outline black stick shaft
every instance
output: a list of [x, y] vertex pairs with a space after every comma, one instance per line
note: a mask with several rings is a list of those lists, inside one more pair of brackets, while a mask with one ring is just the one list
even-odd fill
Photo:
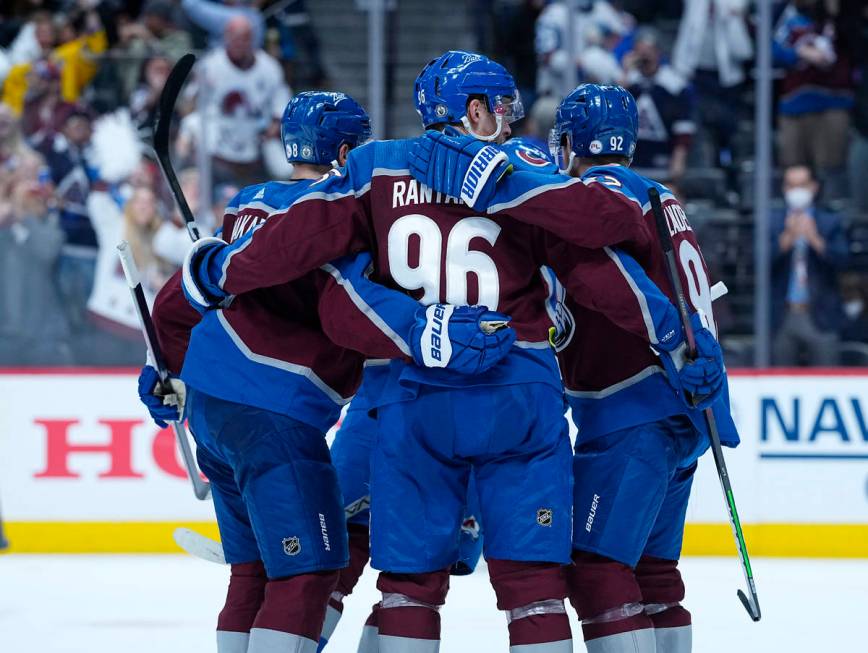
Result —
[[159, 164], [176, 202], [189, 234], [193, 241], [198, 240], [201, 236], [193, 214], [187, 202], [172, 164], [170, 156], [170, 134], [171, 120], [178, 96], [196, 60], [195, 54], [187, 53], [178, 60], [169, 75], [160, 96], [154, 134], [154, 149]]
[[[727, 511], [742, 569], [750, 594], [750, 600], [742, 590], [738, 590], [738, 596], [748, 613], [754, 621], [760, 621], [761, 613], [750, 561], [725, 461], [715, 418], [711, 407], [703, 411], [709, 435], [714, 461], [726, 504]], [[671, 232], [662, 205], [659, 193], [656, 188], [650, 187], [648, 194], [662, 251], [666, 262], [667, 272], [675, 294], [679, 313], [685, 333], [691, 358], [696, 356], [695, 339], [690, 319], [686, 298], [676, 264]]]
[[[137, 269], [127, 242], [124, 241], [118, 245], [118, 253], [122, 266], [134, 303], [147, 349], [157, 371], [162, 392], [167, 395], [175, 392], [170, 383], [168, 369], [159, 342]], [[195, 496], [201, 500], [206, 499], [210, 491], [210, 484], [202, 480], [191, 449], [185, 426], [182, 422], [171, 422], [181, 452], [182, 458], [192, 484]]]

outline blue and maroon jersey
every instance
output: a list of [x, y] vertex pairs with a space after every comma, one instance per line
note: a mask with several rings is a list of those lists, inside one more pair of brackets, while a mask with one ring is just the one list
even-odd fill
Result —
[[[779, 112], [785, 115], [797, 115], [820, 112], [832, 109], [850, 109], [854, 103], [854, 91], [853, 66], [848, 52], [839, 45], [841, 41], [834, 22], [829, 18], [823, 25], [790, 4], [781, 15], [773, 37], [773, 56], [775, 64], [785, 69], [785, 76], [780, 82]], [[808, 44], [827, 52], [830, 63], [826, 66], [817, 66], [800, 59], [798, 49], [804, 44]]]
[[512, 216], [526, 214], [526, 202], [541, 203], [536, 190], [522, 187], [514, 194], [499, 192], [502, 205], [496, 216], [484, 216], [455, 199], [433, 191], [410, 176], [407, 161], [412, 140], [369, 143], [351, 151], [346, 168], [332, 171], [287, 209], [278, 212], [214, 258], [208, 276], [226, 293], [236, 295], [290, 281], [332, 259], [357, 251], [371, 250], [374, 260], [372, 280], [403, 292], [422, 303], [481, 304], [510, 315], [518, 337], [512, 353], [486, 374], [471, 378], [443, 369], [425, 369], [399, 363], [390, 366], [396, 376], [394, 387], [406, 399], [415, 394], [407, 387], [420, 383], [455, 386], [543, 382], [561, 388], [556, 361], [547, 339], [551, 323], [547, 309], [548, 291], [539, 267], [548, 263], [577, 302], [604, 313], [623, 329], [641, 338], [648, 338], [647, 319], [623, 270], [602, 248], [634, 238], [633, 232], [645, 229], [640, 207], [622, 194], [613, 193], [600, 184], [586, 184], [565, 178], [556, 189], [543, 188], [545, 209], [568, 215], [585, 225], [575, 245]]
[[[714, 324], [708, 272], [694, 232], [681, 206], [669, 190], [623, 166], [607, 165], [590, 168], [576, 183], [595, 186], [628, 199], [642, 209], [638, 215], [626, 216], [637, 224], [624, 230], [625, 238], [614, 247], [604, 246], [603, 251], [628, 279], [646, 326], [645, 336], [622, 329], [606, 315], [579, 303], [560, 289], [557, 279], [548, 279], [553, 292], [550, 307], [559, 330], [555, 342], [567, 395], [581, 439], [585, 440], [617, 430], [687, 412], [701, 429], [705, 428], [699, 411], [688, 411], [665, 377], [657, 356], [647, 345], [658, 341], [659, 313], [666, 310], [654, 290], [659, 287], [674, 301], [647, 193], [652, 186], [658, 189], [673, 241], [682, 284], [692, 311], [702, 309]], [[585, 242], [582, 233], [586, 228], [580, 217], [569, 213], [551, 214], [550, 200], [540, 199], [536, 212], [526, 206], [520, 214], [523, 218], [546, 226], [566, 241]], [[715, 406], [722, 442], [733, 445], [738, 443], [738, 436], [729, 413], [729, 403], [727, 398]], [[556, 188], [561, 182], [536, 175], [536, 180], [522, 179], [520, 174], [513, 174], [521, 185], [547, 183]], [[546, 194], [539, 193], [526, 203], [531, 205]], [[491, 212], [506, 210], [493, 206]]]
[[[364, 357], [392, 358], [410, 355], [404, 339], [371, 317], [371, 311], [337, 269], [350, 269], [357, 261], [348, 259], [311, 272], [291, 282], [257, 290], [235, 297], [227, 307], [209, 311], [202, 317], [188, 305], [181, 292], [178, 272], [159, 293], [154, 305], [154, 320], [169, 368], [192, 387], [216, 397], [289, 415], [324, 431], [337, 421], [341, 407], [348, 402], [360, 384]], [[287, 183], [273, 182], [244, 188], [227, 207], [221, 236], [231, 243], [268, 218], [275, 208], [289, 205], [308, 190], [310, 180]], [[386, 298], [410, 303], [401, 309], [411, 311], [417, 304], [399, 293], [390, 293]], [[347, 346], [335, 344], [336, 339]]]

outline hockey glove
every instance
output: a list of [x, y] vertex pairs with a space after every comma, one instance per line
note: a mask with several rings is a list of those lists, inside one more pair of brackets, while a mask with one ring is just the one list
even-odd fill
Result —
[[436, 304], [426, 307], [420, 307], [416, 314], [416, 321], [410, 331], [410, 345], [414, 360], [418, 365], [433, 368], [446, 368], [464, 374], [479, 374], [491, 368], [506, 355], [516, 338], [515, 330], [506, 326], [511, 318], [501, 313], [490, 311], [485, 306], [458, 306]]
[[488, 144], [468, 135], [463, 135], [450, 127], [444, 132], [429, 130], [412, 145], [409, 155], [409, 168], [412, 176], [434, 190], [452, 197], [459, 198], [467, 205], [478, 210], [486, 210], [495, 192], [497, 182], [512, 170], [507, 154], [494, 145]]
[[690, 408], [704, 409], [712, 405], [720, 396], [724, 388], [725, 372], [722, 351], [716, 339], [707, 327], [707, 317], [700, 311], [690, 316], [696, 347], [696, 358], [692, 360], [687, 359], [687, 344], [683, 339], [677, 340], [673, 338], [667, 343], [659, 343], [656, 347], [660, 352], [660, 357], [669, 380]]
[[155, 423], [161, 428], [166, 428], [169, 422], [178, 422], [184, 420], [184, 414], [186, 395], [186, 388], [184, 383], [179, 379], [171, 377], [169, 379], [173, 392], [164, 394], [157, 370], [149, 364], [142, 368], [138, 381], [138, 393], [141, 400], [145, 405]]
[[216, 281], [212, 281], [212, 276], [217, 273], [215, 260], [228, 245], [224, 240], [214, 237], [207, 237], [196, 241], [186, 255], [182, 267], [182, 289], [187, 300], [199, 313], [203, 314], [208, 310], [216, 307], [227, 298], [227, 294], [220, 288]]

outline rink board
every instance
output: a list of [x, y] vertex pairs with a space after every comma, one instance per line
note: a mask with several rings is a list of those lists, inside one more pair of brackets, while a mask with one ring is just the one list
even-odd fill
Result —
[[[74, 370], [0, 370], [0, 509], [13, 552], [177, 552], [170, 535], [177, 526], [187, 526], [216, 538], [211, 503], [195, 501], [178, 459], [171, 432], [155, 428], [136, 396], [136, 371]], [[731, 371], [731, 400], [743, 445], [727, 453], [728, 464], [750, 551], [755, 555], [786, 556], [868, 557], [868, 370], [825, 370]], [[689, 555], [727, 555], [735, 552], [711, 455], [702, 458], [688, 514], [685, 553]], [[583, 507], [576, 506], [577, 519], [582, 517]]]

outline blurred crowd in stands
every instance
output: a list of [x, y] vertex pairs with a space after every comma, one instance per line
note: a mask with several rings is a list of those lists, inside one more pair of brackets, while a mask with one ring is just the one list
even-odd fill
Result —
[[0, 8], [0, 264], [0, 365], [140, 365], [143, 354], [136, 316], [114, 248], [123, 239], [129, 242], [150, 298], [182, 261], [190, 241], [150, 150], [160, 93], [174, 62], [189, 50], [204, 53], [180, 103], [174, 134], [174, 160], [184, 192], [199, 223], [213, 232], [237, 187], [271, 178], [285, 178], [289, 172], [278, 140], [280, 115], [290, 96], [290, 83], [311, 87], [325, 83], [319, 52], [303, 0], [274, 2], [263, 5], [200, 0], [125, 2], [118, 0], [11, 0]]
[[[756, 3], [745, 0], [491, 0], [479, 2], [488, 19], [476, 23], [478, 42], [517, 75], [523, 95], [532, 105], [526, 127], [532, 137], [544, 139], [558, 100], [576, 80], [625, 85], [635, 97], [639, 108], [639, 140], [632, 166], [676, 190], [686, 207], [715, 277], [725, 279], [732, 292], [715, 306], [730, 364], [751, 364], [754, 275], [753, 267], [754, 127], [756, 36]], [[783, 366], [855, 364], [868, 365], [868, 109], [868, 4], [862, 0], [792, 0], [772, 2], [775, 148], [774, 199], [770, 217], [772, 363]]]
[[[0, 17], [0, 365], [140, 365], [142, 360], [141, 336], [114, 248], [121, 239], [129, 241], [150, 297], [181, 262], [190, 242], [150, 150], [159, 94], [175, 61], [188, 50], [201, 53], [195, 72], [180, 101], [173, 133], [175, 167], [196, 219], [208, 230], [217, 227], [227, 202], [241, 185], [289, 175], [279, 140], [279, 116], [293, 89], [324, 88], [331, 84], [312, 13], [314, 3], [301, 0], [3, 0]], [[715, 307], [732, 365], [750, 362], [753, 236], [755, 3], [744, 0], [481, 0], [456, 3], [456, 11], [467, 11], [478, 48], [504, 64], [516, 76], [528, 113], [522, 131], [545, 146], [559, 99], [575, 80], [623, 84], [635, 95], [640, 111], [640, 139], [633, 165], [676, 189], [684, 201], [715, 277], [725, 279], [733, 292]], [[796, 0], [774, 3], [773, 59], [775, 70], [775, 200], [770, 225], [774, 363], [782, 365], [868, 364], [868, 4], [860, 0]]]

